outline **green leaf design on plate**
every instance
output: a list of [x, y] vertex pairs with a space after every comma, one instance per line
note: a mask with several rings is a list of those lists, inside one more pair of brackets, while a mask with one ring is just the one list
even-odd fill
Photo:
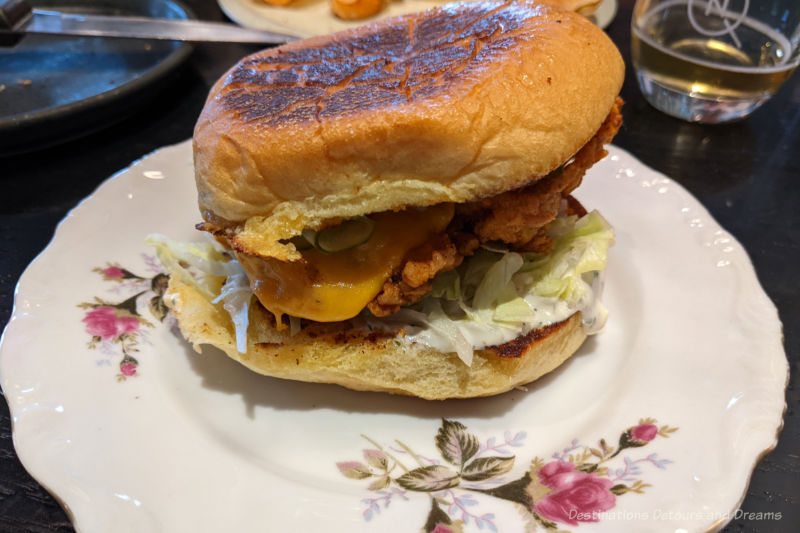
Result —
[[466, 426], [458, 422], [443, 419], [441, 428], [438, 431], [435, 439], [436, 445], [442, 456], [445, 460], [454, 465], [461, 467], [479, 451], [479, 441], [475, 436], [468, 432]]
[[357, 461], [347, 461], [343, 462], [338, 462], [336, 465], [344, 476], [354, 479], [364, 479], [372, 476], [372, 474], [367, 466]]
[[400, 486], [408, 490], [427, 492], [434, 492], [454, 487], [459, 484], [460, 478], [458, 474], [445, 466], [437, 465], [432, 465], [418, 468], [410, 471], [397, 478], [396, 481]]
[[388, 470], [388, 459], [385, 453], [380, 450], [368, 449], [363, 452], [364, 457], [369, 465], [384, 472]]
[[368, 486], [368, 490], [372, 490], [375, 491], [384, 489], [389, 487], [391, 483], [391, 478], [387, 475], [388, 476], [383, 476], [379, 478], [374, 481]]
[[151, 298], [149, 302], [150, 311], [154, 315], [156, 319], [163, 322], [167, 315], [169, 310], [164, 303], [161, 295], [156, 295]]
[[461, 476], [465, 481], [481, 481], [502, 475], [510, 471], [514, 463], [514, 456], [510, 457], [494, 457], [480, 458], [476, 459], [467, 465], [463, 470]]

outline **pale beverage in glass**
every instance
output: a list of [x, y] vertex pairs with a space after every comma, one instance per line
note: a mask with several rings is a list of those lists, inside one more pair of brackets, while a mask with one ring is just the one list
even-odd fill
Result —
[[725, 122], [745, 117], [770, 98], [791, 75], [800, 60], [800, 0], [638, 0], [633, 12], [631, 51], [639, 85], [646, 99], [655, 107], [669, 114], [685, 120], [710, 123]]

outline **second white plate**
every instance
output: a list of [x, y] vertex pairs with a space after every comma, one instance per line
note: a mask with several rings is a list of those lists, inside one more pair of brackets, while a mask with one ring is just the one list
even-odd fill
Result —
[[[284, 7], [271, 6], [259, 0], [218, 0], [218, 4], [228, 17], [242, 26], [268, 31], [288, 33], [302, 38], [332, 33], [350, 28], [382, 18], [420, 11], [443, 5], [445, 1], [427, 0], [398, 0], [388, 1], [384, 9], [375, 17], [359, 21], [344, 21], [334, 16], [330, 9], [328, 0], [295, 0], [291, 5]], [[590, 20], [603, 29], [613, 20], [617, 9], [617, 0], [603, 0]]]

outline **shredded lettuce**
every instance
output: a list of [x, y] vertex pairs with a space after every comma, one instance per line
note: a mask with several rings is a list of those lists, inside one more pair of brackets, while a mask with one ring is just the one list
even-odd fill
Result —
[[436, 279], [428, 298], [441, 298], [465, 302], [475, 311], [503, 308], [517, 312], [525, 308], [519, 301], [528, 293], [543, 297], [557, 298], [574, 305], [592, 287], [580, 277], [587, 272], [605, 270], [608, 250], [614, 240], [614, 230], [596, 210], [579, 219], [575, 216], [559, 218], [554, 224], [557, 233], [550, 254], [520, 253], [513, 252], [501, 253], [481, 249], [458, 269], [445, 273]]
[[500, 304], [495, 307], [493, 315], [493, 319], [498, 322], [519, 323], [523, 323], [531, 321], [533, 316], [536, 312], [531, 305], [523, 298], [518, 297]]
[[216, 304], [222, 302], [224, 308], [230, 315], [235, 328], [237, 350], [241, 353], [247, 353], [247, 330], [249, 323], [249, 309], [253, 294], [249, 284], [248, 278], [243, 270], [228, 276], [218, 296], [211, 303]]
[[297, 334], [301, 331], [302, 324], [301, 322], [301, 318], [295, 316], [289, 315], [285, 315], [288, 316], [290, 327], [290, 335], [293, 336]]
[[[577, 304], [591, 289], [591, 285], [584, 280], [582, 274], [593, 271], [603, 271], [606, 267], [608, 250], [614, 240], [614, 231], [608, 222], [595, 210], [574, 222], [572, 230], [564, 233], [555, 239], [551, 253], [545, 256], [534, 254], [527, 254], [525, 263], [516, 277], [517, 283], [529, 287], [537, 296], [558, 298], [572, 305]], [[564, 231], [563, 227], [559, 227], [558, 231]], [[569, 223], [565, 221], [559, 224]]]
[[550, 254], [503, 252], [481, 249], [458, 268], [437, 277], [432, 290], [423, 301], [414, 307], [416, 321], [427, 325], [445, 335], [451, 348], [467, 364], [471, 364], [473, 345], [468, 341], [466, 332], [478, 328], [504, 328], [514, 326], [524, 330], [536, 327], [543, 320], [535, 303], [544, 301], [565, 307], [570, 314], [578, 310], [593, 310], [603, 322], [607, 313], [595, 299], [600, 288], [595, 272], [605, 270], [608, 250], [614, 240], [614, 229], [598, 212], [593, 211], [582, 217], [570, 216], [559, 217], [552, 225], [549, 235], [554, 240]]
[[[238, 272], [241, 268], [237, 263], [211, 243], [179, 242], [159, 234], [150, 234], [144, 242], [154, 248], [159, 260], [172, 276], [202, 292], [209, 300], [217, 296], [215, 288], [219, 283], [218, 278], [230, 276]], [[197, 271], [200, 275], [194, 275], [190, 269]]]
[[241, 353], [247, 352], [247, 330], [249, 323], [249, 310], [253, 294], [250, 288], [247, 276], [239, 263], [210, 243], [178, 242], [157, 233], [148, 236], [145, 242], [155, 248], [157, 256], [170, 275], [196, 289], [214, 304], [222, 303], [223, 307], [230, 315], [235, 328], [237, 349]]
[[447, 338], [452, 349], [466, 365], [471, 365], [474, 352], [472, 344], [466, 337], [462, 330], [449, 314], [444, 311], [441, 301], [435, 298], [429, 298], [424, 301], [423, 309], [420, 311], [409, 308], [404, 308], [392, 316], [392, 320], [399, 320], [408, 324], [421, 326], [428, 328], [422, 336], [438, 335]]
[[519, 297], [515, 288], [512, 284], [512, 276], [524, 265], [524, 258], [519, 254], [510, 252], [501, 255], [487, 270], [475, 291], [472, 302], [472, 307], [476, 309], [490, 309], [495, 307], [499, 304], [509, 302]]

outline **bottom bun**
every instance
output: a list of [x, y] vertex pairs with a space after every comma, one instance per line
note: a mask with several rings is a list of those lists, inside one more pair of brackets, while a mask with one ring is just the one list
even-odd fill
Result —
[[291, 336], [287, 329], [277, 331], [272, 315], [258, 305], [251, 306], [246, 353], [237, 351], [234, 327], [228, 314], [220, 305], [211, 304], [199, 291], [173, 278], [164, 301], [177, 319], [182, 333], [199, 353], [201, 345], [213, 345], [250, 369], [263, 375], [299, 381], [337, 384], [354, 390], [387, 392], [435, 400], [496, 395], [533, 381], [558, 367], [578, 349], [586, 338], [579, 312], [560, 322], [531, 332], [504, 344], [475, 352], [471, 367], [464, 364], [455, 353], [444, 353], [421, 344], [399, 342], [395, 334], [384, 332], [367, 332], [353, 329], [348, 322], [327, 324], [315, 323], [307, 325], [297, 334]]

